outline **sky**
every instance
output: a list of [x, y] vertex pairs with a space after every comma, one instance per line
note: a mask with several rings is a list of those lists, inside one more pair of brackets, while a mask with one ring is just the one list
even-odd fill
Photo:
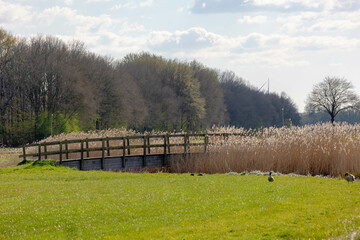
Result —
[[170, 59], [176, 59], [180, 61], [189, 61], [196, 60], [211, 68], [232, 71], [256, 88], [260, 88], [266, 83], [262, 90], [266, 90], [268, 79], [270, 92], [285, 92], [296, 104], [300, 112], [304, 112], [305, 100], [315, 84], [321, 81], [327, 76], [344, 78], [352, 82], [356, 92], [360, 95], [360, 0], [179, 0], [175, 1], [165, 0], [6, 0], [0, 0], [0, 27], [15, 35], [27, 38], [38, 35], [50, 35], [59, 37], [65, 41], [81, 40], [89, 51], [119, 59], [130, 53], [149, 52]]

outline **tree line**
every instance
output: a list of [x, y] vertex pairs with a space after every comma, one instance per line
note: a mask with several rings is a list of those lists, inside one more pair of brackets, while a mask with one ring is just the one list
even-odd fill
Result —
[[229, 70], [224, 72], [207, 67], [197, 61], [187, 62], [168, 59], [149, 53], [128, 54], [123, 59], [114, 59], [87, 51], [83, 43], [76, 41], [66, 43], [58, 38], [50, 36], [38, 36], [28, 39], [15, 37], [4, 30], [0, 29], [0, 135], [5, 145], [16, 146], [44, 138], [50, 135], [65, 132], [125, 127], [141, 131], [150, 130], [181, 131], [201, 131], [214, 125], [233, 125], [238, 127], [253, 128], [299, 124], [300, 117], [294, 104], [286, 94], [267, 94], [259, 91]]

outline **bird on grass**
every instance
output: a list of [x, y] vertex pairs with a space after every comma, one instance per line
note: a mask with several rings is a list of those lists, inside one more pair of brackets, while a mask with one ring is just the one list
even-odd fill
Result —
[[270, 170], [268, 180], [269, 182], [273, 182], [274, 180], [273, 176], [272, 178], [272, 173]]
[[[202, 173], [198, 173], [197, 177], [198, 176], [203, 176], [203, 174]], [[190, 173], [190, 176], [195, 176], [195, 174], [194, 173]]]
[[355, 176], [351, 174], [350, 175], [347, 171], [345, 174], [345, 179], [349, 182], [353, 182], [355, 180]]

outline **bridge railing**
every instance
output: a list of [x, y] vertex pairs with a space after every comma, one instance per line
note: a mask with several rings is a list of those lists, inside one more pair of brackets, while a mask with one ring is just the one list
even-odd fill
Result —
[[92, 157], [120, 156], [135, 155], [162, 154], [180, 153], [201, 152], [206, 152], [208, 149], [209, 141], [209, 137], [217, 137], [225, 141], [229, 135], [235, 135], [237, 134], [217, 133], [210, 134], [177, 134], [155, 135], [128, 136], [120, 137], [92, 138], [58, 141], [29, 144], [22, 147], [22, 155], [19, 156], [24, 160], [31, 159], [38, 159], [38, 160], [51, 158], [57, 160], [61, 163], [65, 160], [76, 159], [81, 159], [81, 160]]

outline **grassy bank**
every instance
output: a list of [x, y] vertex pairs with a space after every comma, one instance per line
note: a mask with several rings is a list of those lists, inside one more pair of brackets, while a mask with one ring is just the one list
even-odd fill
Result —
[[99, 172], [82, 172], [60, 167], [23, 165], [15, 167], [0, 169], [0, 239], [75, 239], [79, 238], [92, 239], [235, 239], [318, 239], [349, 236], [353, 231], [359, 231], [360, 223], [360, 182], [349, 184], [343, 180], [311, 177], [275, 176], [275, 182], [271, 183], [267, 182], [266, 176], [217, 174], [213, 175], [193, 176], [186, 174], [146, 174]]

